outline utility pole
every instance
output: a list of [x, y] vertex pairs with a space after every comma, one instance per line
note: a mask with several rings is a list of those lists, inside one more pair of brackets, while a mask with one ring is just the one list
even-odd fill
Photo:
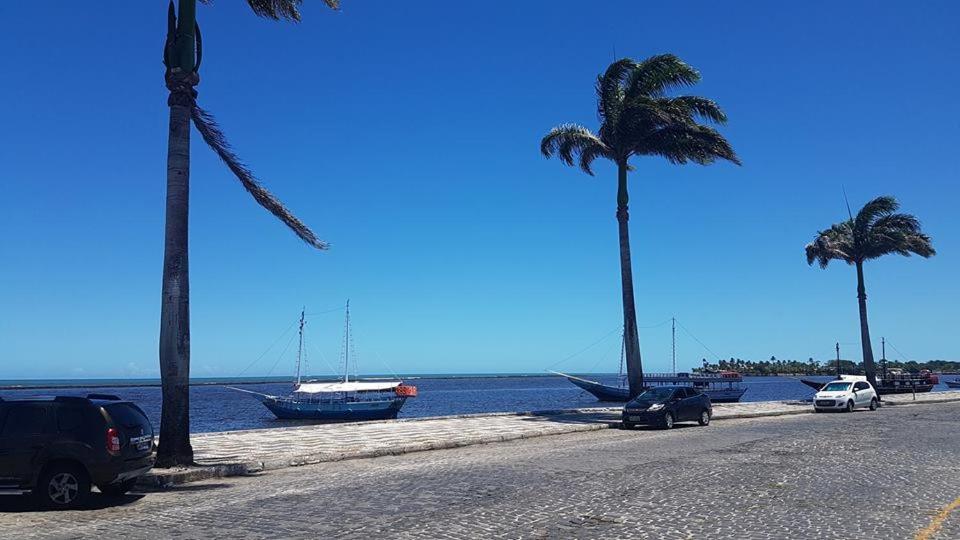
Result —
[[675, 317], [672, 320], [672, 365], [673, 373], [675, 376], [677, 372], [676, 361], [676, 349], [675, 332], [676, 322]]
[[885, 354], [885, 337], [881, 337], [882, 345], [882, 360], [881, 358], [882, 366], [883, 378], [886, 379], [887, 377], [887, 362]]
[[837, 365], [837, 379], [841, 379], [841, 368], [840, 351], [839, 342], [836, 343]]

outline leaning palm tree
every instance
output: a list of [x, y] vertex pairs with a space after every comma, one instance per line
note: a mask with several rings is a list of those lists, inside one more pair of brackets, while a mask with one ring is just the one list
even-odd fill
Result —
[[[202, 40], [196, 20], [196, 0], [179, 0], [176, 11], [171, 0], [168, 11], [168, 31], [163, 57], [166, 68], [165, 81], [170, 92], [168, 103], [170, 108], [168, 149], [166, 213], [159, 354], [162, 394], [160, 441], [157, 456], [157, 467], [192, 464], [193, 456], [189, 435], [189, 388], [190, 354], [188, 247], [190, 128], [191, 120], [203, 139], [219, 156], [257, 203], [277, 217], [310, 246], [320, 249], [328, 247], [262, 185], [231, 149], [223, 133], [210, 114], [197, 105], [195, 87], [199, 81], [199, 68], [202, 56]], [[275, 20], [283, 19], [300, 21], [299, 6], [302, 0], [246, 0], [256, 15]], [[323, 0], [330, 8], [338, 7], [338, 0]]]
[[605, 158], [616, 164], [618, 171], [617, 216], [619, 233], [625, 347], [631, 397], [638, 394], [644, 386], [635, 308], [628, 224], [628, 171], [633, 170], [629, 162], [632, 156], [660, 156], [675, 164], [695, 163], [705, 165], [721, 158], [739, 164], [739, 160], [728, 142], [713, 128], [699, 122], [704, 120], [717, 124], [725, 124], [726, 116], [718, 105], [709, 99], [693, 96], [669, 96], [672, 90], [692, 85], [700, 81], [700, 73], [673, 55], [663, 54], [638, 62], [628, 58], [616, 61], [599, 77], [596, 86], [598, 102], [597, 111], [600, 127], [596, 134], [581, 125], [565, 124], [552, 129], [541, 141], [541, 151], [546, 158], [556, 154], [566, 165], [578, 165], [586, 174], [593, 175], [591, 165], [596, 158]]
[[869, 332], [863, 266], [866, 261], [876, 259], [889, 254], [908, 256], [914, 253], [926, 259], [936, 254], [931, 239], [921, 231], [920, 222], [913, 215], [898, 213], [899, 205], [895, 198], [883, 195], [867, 203], [854, 218], [851, 214], [848, 220], [832, 225], [829, 229], [818, 232], [816, 238], [805, 247], [808, 265], [813, 265], [816, 261], [824, 270], [832, 260], [842, 261], [856, 267], [860, 326], [864, 369], [869, 383], [876, 388], [876, 370]]

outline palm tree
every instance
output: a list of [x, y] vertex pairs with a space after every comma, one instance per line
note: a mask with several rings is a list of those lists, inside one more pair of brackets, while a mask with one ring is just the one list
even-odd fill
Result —
[[899, 205], [895, 198], [883, 195], [867, 203], [854, 218], [832, 225], [829, 229], [818, 232], [816, 238], [805, 247], [808, 265], [813, 265], [816, 261], [824, 270], [832, 260], [839, 260], [856, 267], [860, 325], [864, 369], [869, 382], [876, 387], [876, 370], [869, 332], [863, 269], [864, 262], [894, 253], [906, 256], [913, 254], [928, 258], [936, 254], [930, 237], [922, 233], [920, 222], [913, 215], [898, 213]]
[[[190, 357], [188, 245], [190, 133], [191, 119], [204, 140], [219, 156], [257, 203], [273, 214], [309, 245], [323, 250], [328, 246], [257, 181], [253, 174], [232, 151], [223, 133], [210, 114], [197, 106], [195, 86], [200, 82], [198, 72], [202, 56], [202, 40], [196, 20], [196, 0], [178, 0], [178, 10], [171, 0], [168, 11], [168, 32], [164, 50], [165, 80], [170, 93], [168, 104], [170, 108], [168, 148], [166, 213], [159, 353], [162, 393], [160, 440], [157, 456], [157, 467], [192, 464], [193, 456], [189, 435], [189, 379]], [[299, 21], [299, 6], [302, 0], [246, 0], [256, 15], [275, 20], [283, 19]], [[338, 8], [338, 0], [324, 0], [329, 7]]]
[[703, 165], [712, 163], [719, 158], [739, 164], [739, 160], [728, 142], [714, 129], [698, 122], [704, 120], [717, 124], [725, 124], [726, 116], [717, 104], [708, 99], [695, 96], [667, 96], [668, 92], [697, 83], [700, 79], [700, 73], [673, 55], [663, 54], [638, 62], [627, 58], [616, 61], [597, 79], [596, 90], [598, 102], [597, 111], [600, 127], [596, 134], [581, 125], [567, 124], [555, 127], [541, 140], [541, 152], [548, 158], [556, 154], [567, 166], [578, 164], [583, 171], [592, 176], [591, 165], [596, 158], [605, 158], [615, 163], [618, 169], [617, 216], [619, 227], [620, 257], [625, 344], [630, 392], [631, 396], [639, 394], [644, 386], [635, 310], [628, 224], [628, 193], [627, 176], [632, 167], [628, 162], [632, 156], [660, 156], [675, 164], [695, 163]]

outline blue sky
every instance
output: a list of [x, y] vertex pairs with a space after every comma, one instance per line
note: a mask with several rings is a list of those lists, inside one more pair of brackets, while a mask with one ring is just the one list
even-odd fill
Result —
[[[940, 254], [929, 260], [890, 257], [866, 267], [872, 330], [910, 358], [956, 358], [958, 235], [956, 216], [960, 115], [956, 2], [645, 3], [605, 2], [602, 11], [581, 2], [402, 2], [346, 0], [337, 14], [309, 1], [299, 26], [256, 19], [241, 2], [216, 2], [198, 9], [206, 46], [198, 101], [216, 115], [241, 155], [272, 190], [334, 247], [326, 254], [309, 249], [253, 201], [195, 135], [193, 146], [191, 246], [193, 374], [204, 376], [256, 375], [290, 373], [294, 358], [278, 355], [286, 340], [254, 363], [306, 305], [309, 312], [325, 312], [351, 298], [362, 371], [381, 372], [537, 372], [547, 368], [616, 371], [616, 346], [609, 341], [564, 361], [621, 324], [613, 167], [598, 164], [595, 179], [538, 154], [538, 141], [553, 125], [573, 121], [596, 127], [593, 82], [615, 55], [639, 58], [671, 51], [702, 71], [703, 82], [691, 91], [718, 100], [731, 118], [724, 130], [745, 164], [677, 167], [652, 158], [636, 160], [631, 179], [633, 253], [640, 327], [655, 326], [674, 315], [718, 356], [748, 359], [830, 357], [835, 340], [859, 360], [855, 274], [849, 267], [809, 268], [802, 250], [818, 229], [844, 218], [843, 188], [854, 206], [880, 194], [892, 194], [922, 219]], [[154, 2], [63, 2], [41, 8], [14, 1], [0, 4], [4, 118], [0, 147], [4, 196], [0, 198], [0, 378], [149, 376], [156, 375], [167, 116], [160, 58], [166, 3]], [[336, 363], [342, 329], [339, 313], [311, 316], [308, 337], [317, 373]], [[646, 369], [667, 370], [670, 359], [669, 324], [640, 330]], [[681, 331], [678, 339], [680, 368], [711, 354]]]

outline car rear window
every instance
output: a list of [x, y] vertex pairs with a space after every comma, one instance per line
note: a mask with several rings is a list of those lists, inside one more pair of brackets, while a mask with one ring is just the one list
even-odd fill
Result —
[[150, 426], [149, 421], [139, 408], [129, 403], [118, 403], [104, 406], [106, 410], [115, 423], [125, 427], [136, 427], [141, 426], [145, 428]]

